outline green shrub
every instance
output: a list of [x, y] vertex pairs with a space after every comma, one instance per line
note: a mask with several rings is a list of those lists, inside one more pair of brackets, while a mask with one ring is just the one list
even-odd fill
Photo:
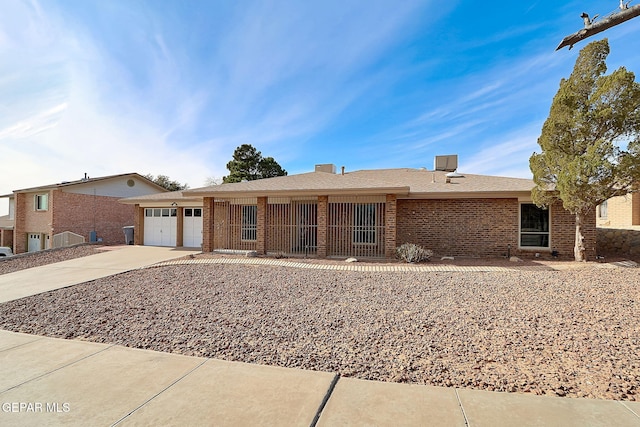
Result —
[[396, 254], [398, 258], [408, 263], [415, 263], [425, 261], [429, 261], [433, 255], [433, 250], [425, 249], [418, 245], [410, 243], [404, 243], [404, 244], [396, 248]]

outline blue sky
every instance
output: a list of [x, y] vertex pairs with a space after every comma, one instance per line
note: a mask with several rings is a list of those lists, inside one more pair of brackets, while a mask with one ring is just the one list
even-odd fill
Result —
[[[27, 187], [94, 176], [131, 172], [165, 174], [194, 188], [203, 186], [206, 178], [226, 175], [225, 166], [237, 146], [247, 142], [278, 161], [290, 174], [311, 171], [316, 163], [333, 163], [349, 170], [396, 167], [433, 167], [434, 155], [458, 153], [460, 172], [529, 178], [528, 157], [539, 148], [536, 142], [561, 78], [569, 75], [583, 41], [571, 50], [553, 51], [563, 37], [581, 28], [580, 12], [604, 15], [617, 9], [618, 0], [486, 2], [468, 1], [350, 1], [265, 1], [61, 0], [33, 1], [4, 0], [0, 22], [0, 143], [2, 166], [0, 194]], [[640, 57], [636, 53], [640, 19], [632, 20], [593, 38], [609, 37], [612, 52], [608, 60], [610, 71], [622, 65], [639, 73]]]

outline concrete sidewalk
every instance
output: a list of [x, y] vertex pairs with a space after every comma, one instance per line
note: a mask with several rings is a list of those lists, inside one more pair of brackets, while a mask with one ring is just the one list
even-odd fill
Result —
[[233, 426], [310, 426], [316, 421], [318, 426], [354, 425], [403, 426], [640, 426], [640, 402], [627, 402], [543, 397], [528, 395], [357, 380], [337, 377], [332, 373], [307, 371], [177, 355], [105, 344], [50, 338], [0, 331], [0, 426], [78, 425], [117, 426], [157, 425], [170, 426], [226, 425]]
[[[572, 426], [640, 426], [640, 402], [631, 402], [543, 397], [530, 395], [367, 381], [338, 377], [333, 373], [265, 366], [178, 355], [75, 340], [55, 339], [0, 330], [0, 426], [79, 425], [143, 425], [203, 425], [332, 426], [336, 425], [471, 426], [553, 425]], [[198, 252], [166, 248], [129, 246], [91, 256], [21, 271], [0, 276], [0, 302], [7, 301], [158, 263]]]
[[111, 248], [102, 253], [19, 271], [12, 273], [0, 275], [0, 303], [48, 291], [65, 287], [143, 267], [153, 264], [201, 252], [197, 250], [193, 250], [162, 247], [138, 246], [121, 246]]

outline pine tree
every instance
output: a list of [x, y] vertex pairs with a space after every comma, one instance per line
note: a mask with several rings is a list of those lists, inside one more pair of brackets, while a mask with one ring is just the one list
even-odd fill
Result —
[[271, 157], [263, 158], [261, 153], [256, 148], [249, 144], [243, 144], [234, 150], [233, 158], [226, 166], [230, 173], [228, 176], [223, 177], [223, 183], [229, 183], [247, 181], [287, 175], [287, 172]]
[[576, 235], [574, 254], [576, 261], [584, 261], [586, 249], [584, 243], [583, 226], [595, 212], [595, 207], [611, 197], [625, 195], [640, 188], [640, 86], [635, 80], [634, 74], [623, 67], [606, 76], [607, 67], [605, 61], [609, 53], [609, 42], [605, 39], [588, 44], [580, 53], [570, 77], [561, 80], [559, 89], [553, 100], [549, 116], [544, 124], [538, 142], [542, 150], [540, 154], [534, 153], [530, 159], [530, 168], [534, 176], [535, 187], [532, 192], [533, 201], [539, 206], [548, 206], [556, 200], [561, 200], [564, 208], [575, 215]]

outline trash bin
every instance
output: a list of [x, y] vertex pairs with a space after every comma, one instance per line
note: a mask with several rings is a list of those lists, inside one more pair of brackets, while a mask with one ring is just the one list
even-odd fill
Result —
[[126, 226], [122, 228], [125, 236], [125, 244], [129, 245], [133, 245], [134, 243], [134, 226]]

